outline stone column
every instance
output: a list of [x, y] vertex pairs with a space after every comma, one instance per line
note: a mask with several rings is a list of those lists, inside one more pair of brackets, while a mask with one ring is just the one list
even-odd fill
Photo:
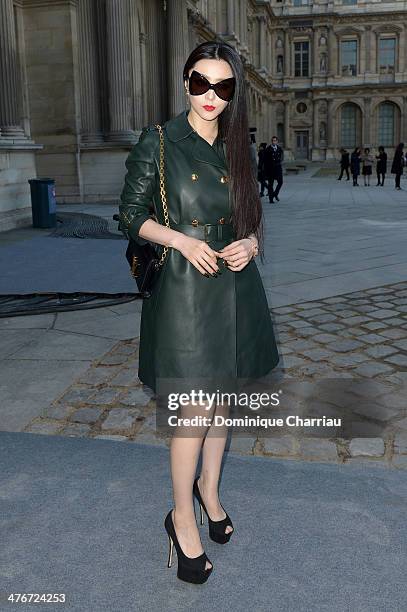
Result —
[[284, 104], [284, 148], [287, 152], [291, 149], [290, 134], [290, 101], [286, 100]]
[[270, 97], [267, 97], [267, 127], [265, 137], [265, 141], [267, 141], [267, 143], [271, 142], [272, 135], [273, 135], [276, 130], [275, 126], [274, 117], [272, 110], [272, 103]]
[[338, 72], [338, 40], [332, 26], [329, 30], [329, 42], [328, 49], [329, 57], [328, 61], [329, 75], [333, 77], [337, 76]]
[[284, 76], [288, 78], [291, 74], [291, 46], [290, 35], [288, 30], [285, 30], [284, 35]]
[[260, 52], [260, 56], [259, 67], [265, 70], [266, 66], [266, 23], [265, 18], [262, 14], [259, 18], [259, 22]]
[[218, 19], [218, 4], [217, 0], [209, 0], [208, 15], [208, 20], [211, 25], [216, 32], [219, 31], [218, 24], [219, 24]]
[[235, 37], [239, 43], [240, 45], [241, 41], [241, 37], [240, 20], [240, 8], [239, 4], [240, 4], [239, 0], [238, 0], [233, 3], [234, 5], [234, 25]]
[[[235, 22], [234, 18], [235, 0], [227, 0], [227, 31], [228, 35], [234, 35], [235, 33]], [[184, 4], [183, 1], [182, 4]]]
[[[277, 48], [277, 39], [276, 30], [272, 29], [270, 39], [271, 37], [271, 60], [270, 67], [271, 65], [270, 71], [273, 77], [277, 77], [277, 57], [279, 54], [284, 55], [281, 49]], [[279, 78], [283, 75], [279, 74], [278, 76]]]
[[188, 33], [187, 8], [184, 0], [168, 0], [166, 5], [167, 17], [167, 53], [168, 81], [168, 109], [171, 118], [178, 114], [186, 108], [186, 98], [182, 73], [183, 68], [188, 55], [187, 49]]
[[319, 113], [318, 115], [319, 108], [319, 104], [318, 100], [314, 100], [313, 103], [313, 139], [312, 148], [315, 149], [319, 146], [319, 128], [318, 123]]
[[313, 33], [312, 48], [311, 65], [310, 76], [314, 76], [320, 72], [319, 59], [319, 32], [318, 28], [314, 28]]
[[363, 78], [367, 70], [367, 66], [366, 61], [367, 57], [366, 50], [366, 30], [357, 38], [358, 42], [358, 51], [357, 55], [358, 55], [357, 75]]
[[103, 136], [101, 128], [101, 121], [99, 100], [100, 100], [98, 69], [98, 56], [99, 52], [97, 34], [95, 26], [96, 21], [95, 6], [92, 0], [82, 0], [79, 6], [80, 28], [79, 26], [80, 66], [81, 92], [81, 138], [82, 142], [92, 142], [103, 141]]
[[[407, 31], [404, 26], [402, 33], [401, 31], [397, 37], [397, 46], [396, 51], [397, 55], [396, 60], [396, 72], [404, 73], [405, 69], [405, 59], [406, 41]], [[398, 71], [397, 69], [398, 66]]]
[[247, 4], [246, 0], [242, 0], [240, 3], [240, 14], [241, 36], [241, 43], [244, 48], [247, 48]]
[[365, 41], [361, 43], [365, 45], [365, 71], [371, 74], [372, 70], [372, 65], [373, 61], [372, 52], [372, 46], [371, 41], [373, 37], [373, 33], [371, 30], [371, 26], [366, 26], [364, 40]]
[[131, 112], [130, 79], [131, 71], [129, 58], [128, 15], [128, 4], [126, 0], [106, 0], [107, 46], [107, 71], [109, 87], [109, 105], [110, 125], [109, 140], [122, 142], [134, 141], [135, 134], [131, 127]]
[[362, 139], [364, 146], [371, 147], [371, 98], [367, 96], [364, 100], [364, 105], [363, 128], [363, 132]]
[[138, 4], [130, 3], [130, 41], [132, 72], [132, 110], [134, 125], [137, 130], [148, 123], [147, 112], [146, 58], [145, 48], [146, 44], [145, 27], [143, 18], [144, 16], [140, 11]]
[[266, 56], [266, 64], [267, 70], [271, 75], [272, 71], [272, 59], [273, 55], [272, 52], [271, 35], [271, 31], [270, 31], [267, 26], [266, 33], [267, 31], [267, 44], [266, 49], [267, 47]]
[[378, 50], [378, 40], [377, 33], [373, 32], [371, 33], [370, 42], [370, 56], [371, 72], [375, 74], [379, 73], [378, 62], [377, 54]]
[[401, 142], [407, 143], [407, 96], [403, 96], [403, 103], [401, 117], [401, 128], [400, 130]]
[[106, 36], [106, 7], [104, 3], [100, 3], [96, 12], [96, 28], [99, 53], [97, 58], [98, 66], [98, 73], [100, 76], [98, 85], [100, 98], [99, 101], [100, 117], [103, 134], [107, 135], [110, 128], [109, 111], [109, 102], [108, 97], [109, 85], [107, 81], [107, 59]]
[[17, 57], [17, 44], [15, 30], [13, 0], [0, 0], [0, 72], [2, 84], [0, 88], [0, 118], [1, 138], [20, 139], [26, 139], [23, 128], [19, 124], [19, 97], [21, 93], [21, 87]]
[[[146, 68], [147, 86], [148, 110], [148, 122], [161, 122], [164, 118], [166, 114], [166, 68], [164, 59], [165, 55], [165, 31], [163, 27], [163, 23], [161, 8], [162, 3], [158, 0], [149, 0], [145, 5], [145, 15], [147, 39], [147, 64]], [[180, 70], [178, 77], [182, 84], [182, 76]], [[185, 107], [186, 94], [183, 94], [183, 102]]]
[[335, 136], [335, 125], [333, 113], [333, 109], [334, 99], [328, 99], [327, 104], [327, 147], [333, 151], [333, 158], [334, 154], [336, 147], [337, 149], [337, 144]]

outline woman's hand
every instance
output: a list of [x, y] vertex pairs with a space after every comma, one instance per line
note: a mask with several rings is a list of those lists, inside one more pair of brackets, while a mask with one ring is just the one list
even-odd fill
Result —
[[197, 270], [206, 276], [213, 275], [218, 272], [220, 272], [217, 263], [217, 254], [206, 242], [186, 235], [179, 232], [180, 236], [173, 242], [173, 246], [189, 261], [194, 265]]
[[219, 256], [223, 258], [231, 271], [240, 271], [248, 264], [255, 254], [255, 248], [257, 245], [257, 239], [247, 238], [235, 241], [225, 247], [218, 252]]

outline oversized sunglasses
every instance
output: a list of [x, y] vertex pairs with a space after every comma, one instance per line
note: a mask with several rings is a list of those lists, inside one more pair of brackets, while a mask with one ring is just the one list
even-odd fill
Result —
[[189, 93], [192, 95], [201, 95], [212, 89], [213, 89], [219, 98], [225, 101], [229, 101], [233, 98], [235, 87], [235, 78], [233, 77], [222, 80], [215, 84], [211, 84], [203, 75], [194, 70], [193, 70], [189, 79]]

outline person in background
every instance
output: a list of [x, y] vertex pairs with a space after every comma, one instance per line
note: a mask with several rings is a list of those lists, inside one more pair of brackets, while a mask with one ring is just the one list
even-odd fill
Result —
[[376, 155], [377, 162], [376, 166], [377, 180], [377, 186], [384, 186], [384, 182], [387, 171], [387, 154], [383, 146], [379, 146], [378, 151], [378, 155]]
[[395, 174], [395, 187], [397, 190], [401, 190], [400, 181], [402, 173], [403, 175], [404, 158], [403, 151], [404, 143], [400, 143], [396, 148], [392, 164], [391, 171], [392, 174]]
[[258, 180], [260, 183], [260, 197], [264, 197], [264, 191], [266, 185], [268, 189], [266, 178], [264, 172], [264, 156], [267, 145], [268, 144], [264, 142], [260, 144], [258, 154]]
[[353, 179], [353, 186], [359, 186], [358, 183], [358, 177], [360, 173], [360, 164], [361, 158], [360, 160], [361, 149], [357, 146], [352, 153], [351, 156], [351, 162], [350, 166]]
[[[283, 150], [278, 143], [278, 139], [277, 136], [273, 136], [271, 145], [266, 148], [264, 156], [264, 169], [266, 177], [268, 181], [268, 194], [270, 203], [273, 203], [275, 198], [279, 202], [279, 198], [278, 196], [283, 183], [283, 178], [282, 163], [284, 159], [284, 154]], [[276, 189], [274, 189], [274, 181], [277, 181]]]
[[343, 148], [340, 149], [341, 156], [340, 165], [341, 171], [339, 176], [337, 180], [341, 180], [343, 176], [343, 173], [346, 172], [347, 178], [346, 180], [350, 180], [349, 169], [350, 164], [349, 153]]
[[372, 174], [372, 167], [374, 162], [374, 158], [370, 153], [370, 148], [365, 148], [363, 154], [361, 158], [362, 162], [362, 172], [364, 179], [364, 186], [370, 186], [370, 177]]

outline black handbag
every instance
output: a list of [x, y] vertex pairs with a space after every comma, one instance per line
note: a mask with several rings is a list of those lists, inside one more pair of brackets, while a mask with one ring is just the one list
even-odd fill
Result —
[[147, 298], [151, 296], [151, 291], [159, 272], [159, 260], [156, 249], [152, 244], [148, 243], [144, 245], [140, 245], [130, 237], [126, 253], [126, 257], [129, 263], [131, 274], [136, 281], [139, 290], [143, 298]]
[[[142, 246], [129, 236], [129, 241], [126, 252], [126, 257], [129, 263], [131, 276], [136, 280], [137, 286], [143, 298], [147, 298], [151, 296], [153, 286], [157, 280], [168, 251], [168, 247], [164, 247], [160, 256], [156, 248], [152, 243], [148, 242]], [[160, 140], [160, 166], [159, 170], [160, 176], [160, 190], [164, 216], [165, 225], [170, 228], [164, 181], [164, 139], [161, 126], [157, 124], [155, 127], [159, 130]]]

